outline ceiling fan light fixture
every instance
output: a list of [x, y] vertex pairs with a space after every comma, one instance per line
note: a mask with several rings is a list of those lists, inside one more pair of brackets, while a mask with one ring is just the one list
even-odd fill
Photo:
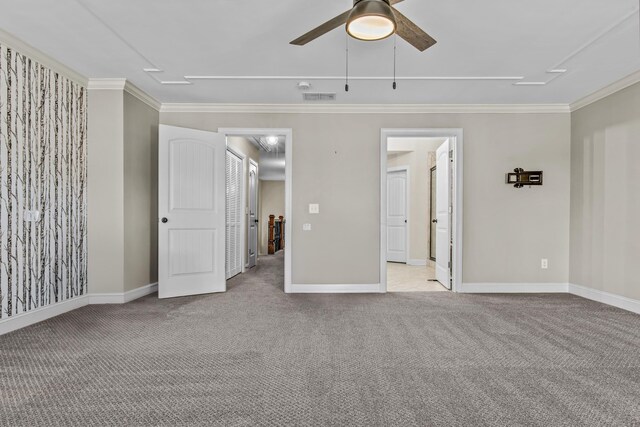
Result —
[[354, 38], [365, 41], [373, 41], [385, 39], [395, 33], [397, 24], [391, 7], [387, 0], [360, 0], [354, 7], [347, 21], [346, 29], [349, 35]]

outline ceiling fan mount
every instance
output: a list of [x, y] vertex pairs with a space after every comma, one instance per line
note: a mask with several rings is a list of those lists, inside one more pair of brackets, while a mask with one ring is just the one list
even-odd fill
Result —
[[396, 34], [408, 42], [420, 51], [424, 51], [436, 43], [434, 39], [392, 6], [404, 0], [354, 0], [352, 9], [328, 21], [291, 42], [291, 44], [302, 46], [342, 25], [346, 25], [347, 33], [352, 37], [360, 40], [369, 41], [381, 40], [390, 36]]

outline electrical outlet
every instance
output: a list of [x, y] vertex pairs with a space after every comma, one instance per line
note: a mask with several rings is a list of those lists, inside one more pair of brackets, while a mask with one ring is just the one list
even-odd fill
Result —
[[311, 231], [312, 227], [311, 228], [311, 224], [307, 223], [305, 224], [303, 224], [303, 231]]
[[548, 267], [548, 259], [543, 259], [545, 258], [541, 259], [541, 269], [548, 269], [549, 265]]
[[319, 204], [309, 204], [309, 213], [312, 214], [319, 214]]

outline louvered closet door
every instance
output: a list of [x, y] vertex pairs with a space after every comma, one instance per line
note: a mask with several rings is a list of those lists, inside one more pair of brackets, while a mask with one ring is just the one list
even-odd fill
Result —
[[241, 233], [242, 219], [242, 182], [243, 160], [227, 149], [226, 174], [226, 275], [227, 279], [236, 275], [242, 272], [242, 237]]

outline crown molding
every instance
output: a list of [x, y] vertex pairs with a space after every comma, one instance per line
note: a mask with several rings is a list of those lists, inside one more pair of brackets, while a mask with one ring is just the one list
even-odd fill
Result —
[[89, 79], [36, 48], [30, 45], [1, 29], [0, 30], [0, 44], [4, 44], [48, 68], [63, 75], [70, 80], [83, 86], [87, 87]]
[[633, 73], [601, 89], [571, 104], [570, 105], [570, 111], [574, 112], [578, 110], [614, 94], [639, 82], [640, 82], [640, 70]]
[[127, 80], [125, 84], [124, 90], [136, 98], [155, 110], [159, 112], [161, 109], [162, 104], [157, 100]]
[[126, 78], [91, 78], [88, 82], [88, 90], [124, 90], [127, 82]]
[[157, 111], [160, 111], [161, 103], [154, 98], [143, 91], [126, 79], [124, 78], [102, 78], [98, 79], [90, 79], [88, 83], [88, 90], [114, 90], [127, 92], [136, 98]]
[[525, 114], [546, 114], [569, 113], [569, 106], [565, 104], [469, 104], [451, 105], [409, 104], [404, 105], [398, 104], [318, 104], [314, 105], [306, 104], [218, 104], [196, 103], [162, 103], [160, 113], [262, 113], [266, 114], [285, 113], [366, 114], [433, 114], [440, 113], [463, 114], [490, 114], [494, 113]]

